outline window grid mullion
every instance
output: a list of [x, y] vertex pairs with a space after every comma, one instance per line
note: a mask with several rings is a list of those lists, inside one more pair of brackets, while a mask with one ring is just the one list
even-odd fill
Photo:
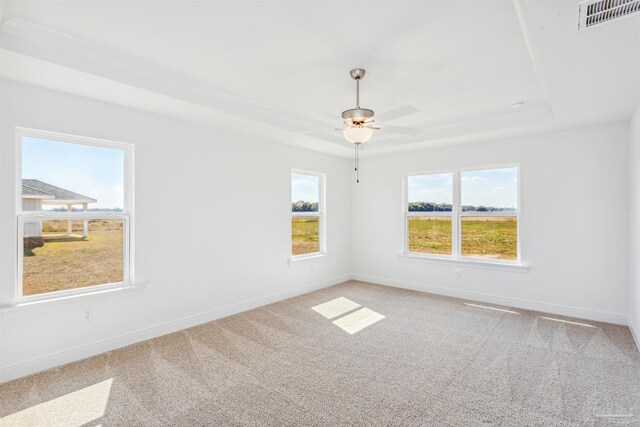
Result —
[[112, 220], [129, 218], [131, 214], [125, 213], [119, 213], [115, 214], [107, 213], [92, 213], [88, 212], [84, 213], [62, 213], [64, 212], [48, 213], [43, 212], [38, 214], [26, 213], [19, 214], [18, 217], [26, 221], [44, 221], [67, 220]]

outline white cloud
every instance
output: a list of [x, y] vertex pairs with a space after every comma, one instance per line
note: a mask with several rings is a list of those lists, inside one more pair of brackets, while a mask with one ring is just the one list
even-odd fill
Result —
[[491, 182], [491, 180], [490, 179], [479, 176], [474, 176], [470, 177], [466, 176], [463, 176], [462, 179], [463, 182], [483, 183]]

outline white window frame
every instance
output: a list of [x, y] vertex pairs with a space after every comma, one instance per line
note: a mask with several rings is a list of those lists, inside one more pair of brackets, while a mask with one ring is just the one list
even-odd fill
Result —
[[[454, 223], [456, 215], [455, 188], [456, 185], [455, 172], [450, 170], [438, 170], [424, 173], [409, 173], [404, 175], [403, 204], [404, 226], [404, 237], [403, 242], [404, 254], [415, 256], [422, 256], [432, 258], [451, 259], [455, 251], [457, 236], [457, 231]], [[412, 176], [435, 175], [442, 175], [445, 174], [451, 174], [453, 183], [452, 186], [452, 212], [435, 211], [431, 212], [425, 211], [408, 211], [408, 179]], [[409, 227], [409, 217], [450, 217], [452, 225], [452, 253], [448, 255], [442, 254], [434, 254], [415, 252], [409, 251], [409, 241], [408, 237]]]
[[[474, 263], [483, 263], [513, 265], [522, 265], [521, 242], [521, 223], [520, 219], [521, 211], [520, 205], [521, 193], [520, 164], [500, 164], [498, 165], [479, 166], [422, 172], [414, 172], [405, 174], [403, 178], [403, 204], [402, 208], [404, 225], [403, 230], [403, 255], [433, 259], [460, 261], [466, 261]], [[507, 168], [517, 168], [517, 211], [501, 212], [463, 212], [461, 201], [462, 188], [461, 183], [461, 176], [463, 172], [493, 170]], [[462, 255], [462, 221], [463, 217], [516, 217], [517, 223], [517, 256], [515, 260], [488, 259]], [[452, 212], [409, 212], [408, 207], [408, 180], [410, 176], [433, 175], [440, 174], [452, 174]], [[431, 217], [436, 216], [451, 217], [452, 223], [452, 251], [450, 255], [413, 252], [409, 251], [408, 229], [410, 216], [424, 216]]]
[[[319, 251], [307, 254], [293, 255], [293, 237], [291, 233], [290, 237], [290, 253], [292, 261], [307, 258], [315, 257], [327, 254], [326, 247], [326, 200], [325, 196], [326, 192], [326, 174], [318, 172], [298, 169], [292, 169], [290, 175], [290, 195], [289, 197], [290, 225], [289, 229], [291, 230], [291, 222], [294, 217], [315, 217], [319, 218]], [[294, 212], [291, 210], [292, 174], [312, 176], [318, 178], [319, 185], [318, 212]]]
[[[131, 144], [73, 135], [25, 128], [16, 128], [16, 191], [17, 245], [16, 304], [64, 298], [73, 296], [97, 293], [113, 289], [133, 287], [134, 281], [133, 220], [133, 193], [134, 189], [133, 176], [133, 145]], [[22, 137], [31, 137], [66, 143], [121, 150], [124, 154], [124, 204], [122, 212], [112, 213], [70, 212], [22, 212]], [[119, 282], [93, 285], [75, 289], [63, 290], [28, 296], [23, 295], [23, 263], [24, 251], [23, 242], [25, 222], [53, 220], [119, 220], [123, 221], [123, 280]]]

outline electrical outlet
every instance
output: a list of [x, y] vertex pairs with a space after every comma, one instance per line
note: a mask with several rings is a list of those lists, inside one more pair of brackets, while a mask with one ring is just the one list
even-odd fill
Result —
[[82, 321], [84, 322], [88, 322], [92, 320], [93, 320], [93, 309], [91, 308], [84, 308], [82, 312]]
[[454, 271], [455, 276], [457, 277], [461, 277], [462, 273], [461, 274], [461, 270], [460, 268], [456, 268]]

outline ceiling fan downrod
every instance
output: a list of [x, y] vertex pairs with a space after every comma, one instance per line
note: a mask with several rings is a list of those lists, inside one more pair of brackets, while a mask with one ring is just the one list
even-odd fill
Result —
[[[351, 71], [351, 76], [355, 79], [356, 83], [356, 109], [360, 109], [359, 100], [360, 100], [359, 91], [359, 83], [361, 78], [364, 77], [365, 71], [366, 70], [360, 69], [355, 69]], [[357, 74], [356, 73], [354, 77], [354, 71], [361, 71], [361, 73]]]
[[362, 125], [371, 120], [375, 113], [369, 109], [360, 107], [360, 97], [359, 84], [360, 80], [364, 78], [366, 71], [360, 68], [350, 70], [350, 75], [356, 82], [356, 104], [355, 108], [343, 111], [342, 115], [342, 119], [354, 126]]

